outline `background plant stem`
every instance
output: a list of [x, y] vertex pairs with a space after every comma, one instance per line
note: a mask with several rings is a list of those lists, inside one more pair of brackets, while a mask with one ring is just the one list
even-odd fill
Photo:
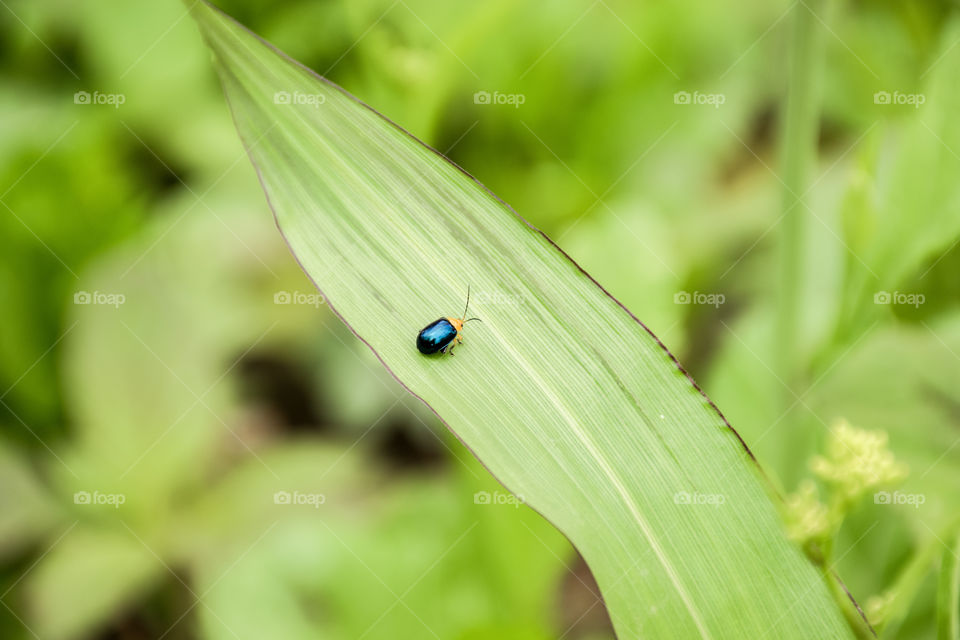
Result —
[[[789, 55], [788, 82], [781, 115], [780, 166], [782, 188], [782, 206], [779, 227], [779, 255], [778, 302], [774, 349], [777, 359], [777, 374], [788, 387], [783, 389], [782, 402], [785, 408], [794, 405], [794, 396], [803, 392], [796, 384], [802, 381], [799, 325], [806, 282], [804, 271], [806, 220], [810, 213], [805, 199], [817, 159], [821, 100], [821, 81], [824, 68], [826, 19], [832, 0], [801, 0], [793, 10]], [[853, 630], [860, 639], [874, 637], [848, 599], [846, 593], [829, 570], [825, 570], [825, 578]], [[832, 542], [826, 545], [824, 567], [831, 566]], [[781, 440], [788, 446], [793, 446], [795, 440], [786, 429]], [[788, 415], [786, 427], [792, 422]]]
[[[779, 252], [778, 305], [774, 352], [777, 357], [777, 374], [792, 389], [798, 377], [799, 320], [804, 284], [803, 263], [805, 227], [804, 221], [808, 214], [803, 194], [808, 188], [817, 153], [820, 109], [820, 80], [823, 72], [825, 25], [821, 22], [832, 0], [811, 0], [797, 4], [793, 11], [789, 56], [788, 83], [781, 116], [780, 169], [782, 185], [782, 219], [779, 225]], [[794, 399], [789, 391], [785, 390], [784, 401], [788, 407]]]

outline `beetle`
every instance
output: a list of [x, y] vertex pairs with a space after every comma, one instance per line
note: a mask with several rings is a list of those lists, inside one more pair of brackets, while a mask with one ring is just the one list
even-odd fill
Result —
[[461, 318], [447, 317], [438, 319], [425, 327], [417, 335], [417, 348], [422, 354], [429, 355], [439, 352], [448, 353], [452, 356], [454, 346], [462, 343], [463, 339], [461, 334], [466, 323], [473, 320], [482, 321], [477, 317], [466, 319], [470, 298], [470, 289], [468, 286], [466, 305]]

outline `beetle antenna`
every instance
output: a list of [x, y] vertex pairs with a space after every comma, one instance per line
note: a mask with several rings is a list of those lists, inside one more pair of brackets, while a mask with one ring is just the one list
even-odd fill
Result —
[[474, 320], [483, 322], [482, 321], [480, 318], [474, 317], [463, 321], [465, 325], [467, 321], [468, 322]]
[[468, 285], [468, 292], [467, 296], [465, 309], [461, 318], [466, 318], [467, 311], [469, 307], [470, 295], [470, 285]]

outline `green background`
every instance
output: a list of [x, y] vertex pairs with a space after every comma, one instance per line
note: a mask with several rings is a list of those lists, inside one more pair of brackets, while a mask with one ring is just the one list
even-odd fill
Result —
[[[560, 534], [509, 495], [430, 413], [404, 392], [323, 304], [283, 244], [239, 141], [197, 30], [179, 2], [3, 1], [0, 16], [0, 294], [5, 310], [0, 349], [0, 636], [14, 638], [139, 637], [606, 638], [611, 632], [588, 570]], [[820, 23], [826, 58], [814, 74], [822, 99], [816, 164], [798, 214], [803, 276], [786, 288], [798, 305], [796, 364], [787, 382], [775, 358], [775, 303], [784, 295], [777, 255], [783, 232], [779, 113], [786, 86], [790, 24], [808, 4], [746, 2], [733, 6], [683, 2], [645, 6], [602, 0], [548, 6], [524, 2], [233, 2], [221, 7], [295, 58], [335, 81], [461, 165], [547, 234], [658, 335], [719, 405], [781, 491], [794, 491], [838, 418], [889, 433], [893, 452], [912, 469], [900, 491], [925, 497], [921, 506], [857, 504], [836, 540], [836, 570], [862, 605], [884, 593], [904, 611], [883, 637], [933, 638], [937, 560], [949, 539], [960, 470], [960, 280], [960, 142], [956, 8], [949, 2], [835, 2]], [[274, 493], [323, 495], [323, 504], [275, 504]], [[76, 503], [82, 492], [124, 496], [121, 506]], [[881, 304], [884, 292], [922, 296], [923, 304]], [[922, 97], [924, 104], [884, 104], [876, 93]], [[76, 93], [123, 97], [85, 105]], [[510, 97], [484, 105], [477, 92]], [[425, 322], [456, 311], [425, 310]], [[917, 580], [898, 579], [912, 565]]]

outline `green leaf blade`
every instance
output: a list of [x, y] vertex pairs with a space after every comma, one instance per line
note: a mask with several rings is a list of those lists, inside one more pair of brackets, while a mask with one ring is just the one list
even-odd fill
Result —
[[[620, 638], [839, 638], [852, 636], [816, 569], [786, 539], [754, 461], [735, 433], [654, 336], [548, 240], [458, 168], [344, 92], [285, 57], [204, 3], [192, 10], [213, 52], [235, 119], [283, 233], [294, 254], [340, 316], [404, 386], [430, 406], [503, 483], [562, 530], [591, 565]], [[413, 346], [418, 330], [438, 317], [460, 314], [468, 285], [474, 290], [470, 311], [484, 322], [470, 324], [455, 357], [425, 358]]]
[[960, 534], [952, 542], [951, 546], [946, 546], [943, 553], [938, 585], [937, 606], [937, 640], [960, 640], [960, 556]]

